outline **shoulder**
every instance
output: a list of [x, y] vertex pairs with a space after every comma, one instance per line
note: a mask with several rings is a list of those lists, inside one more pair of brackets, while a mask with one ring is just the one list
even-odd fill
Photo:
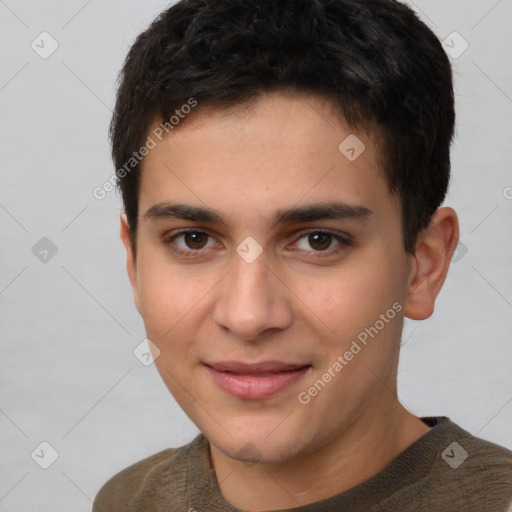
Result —
[[175, 448], [162, 451], [133, 464], [111, 477], [100, 489], [95, 498], [93, 508], [93, 512], [124, 512], [129, 504], [151, 472], [161, 464], [167, 462], [175, 455], [179, 448]]
[[441, 427], [442, 432], [438, 439], [438, 454], [431, 468], [431, 475], [435, 476], [431, 483], [436, 482], [437, 492], [441, 491], [446, 499], [450, 496], [454, 503], [464, 499], [466, 510], [505, 511], [512, 502], [512, 452], [501, 446], [475, 436], [448, 420]]
[[441, 453], [442, 460], [452, 469], [464, 469], [465, 472], [472, 472], [477, 476], [484, 477], [492, 474], [493, 480], [500, 481], [502, 476], [504, 482], [508, 483], [512, 490], [512, 451], [494, 443], [475, 436], [471, 434], [455, 424], [450, 422], [447, 429], [444, 437], [444, 441], [447, 445]]
[[94, 499], [93, 512], [126, 512], [141, 490], [151, 486], [164, 471], [174, 473], [175, 478], [179, 480], [182, 469], [187, 470], [188, 460], [191, 450], [204, 442], [200, 434], [190, 444], [177, 448], [172, 448], [159, 452], [133, 464], [111, 477], [101, 488]]

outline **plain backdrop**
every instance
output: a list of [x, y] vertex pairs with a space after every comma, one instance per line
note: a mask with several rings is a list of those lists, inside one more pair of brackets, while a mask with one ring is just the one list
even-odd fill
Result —
[[[113, 174], [107, 136], [117, 75], [131, 42], [169, 2], [161, 0], [132, 1], [122, 0], [0, 0], [1, 65], [0, 70], [0, 221], [1, 225], [0, 298], [1, 355], [0, 362], [0, 512], [71, 510], [75, 512], [89, 511], [96, 492], [113, 473], [155, 452], [189, 442], [198, 433], [162, 383], [154, 366], [144, 366], [132, 353], [145, 337], [142, 321], [135, 310], [125, 268], [125, 254], [118, 236], [120, 200], [114, 191], [101, 201], [93, 198], [93, 190]], [[432, 318], [424, 322], [406, 322], [399, 374], [399, 396], [415, 415], [446, 415], [471, 433], [512, 449], [512, 199], [512, 0], [418, 0], [409, 3], [446, 44], [453, 56], [458, 111], [457, 134], [453, 149], [453, 177], [447, 204], [455, 208], [460, 216], [462, 241]]]

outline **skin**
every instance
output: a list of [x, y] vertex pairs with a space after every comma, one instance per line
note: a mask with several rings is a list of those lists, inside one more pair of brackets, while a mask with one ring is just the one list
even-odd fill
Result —
[[[404, 251], [399, 198], [391, 194], [379, 166], [378, 150], [371, 133], [355, 132], [335, 113], [329, 102], [319, 97], [272, 93], [244, 106], [220, 111], [201, 107], [145, 157], [141, 181], [135, 258], [131, 248], [131, 233], [124, 214], [121, 218], [121, 237], [127, 251], [127, 266], [137, 308], [143, 318], [148, 337], [160, 351], [155, 363], [165, 383], [184, 411], [210, 441], [210, 457], [223, 497], [238, 508], [250, 511], [291, 508], [315, 502], [345, 491], [378, 473], [429, 428], [400, 404], [396, 395], [396, 378], [403, 317], [423, 320], [431, 315], [458, 240], [458, 218], [452, 208], [440, 208], [418, 239], [414, 255]], [[266, 399], [251, 400], [234, 397], [218, 387], [204, 363], [215, 361], [268, 361], [310, 364], [308, 372], [292, 386]], [[404, 308], [306, 405], [297, 398], [319, 379], [365, 328], [372, 326], [397, 302]], [[338, 201], [367, 208], [372, 213], [362, 218], [323, 219], [272, 225], [277, 210]], [[225, 224], [147, 215], [149, 209], [165, 202], [212, 208], [224, 219]], [[352, 163], [337, 148], [349, 134], [356, 134], [367, 149]], [[264, 251], [253, 263], [247, 263], [235, 250], [250, 235]], [[319, 229], [352, 239], [351, 245], [340, 244], [335, 237], [309, 238]], [[210, 237], [185, 237], [171, 238], [178, 230], [187, 228], [208, 233]], [[240, 449], [253, 455], [253, 463], [247, 463]], [[171, 246], [187, 252], [188, 256], [172, 253]]]

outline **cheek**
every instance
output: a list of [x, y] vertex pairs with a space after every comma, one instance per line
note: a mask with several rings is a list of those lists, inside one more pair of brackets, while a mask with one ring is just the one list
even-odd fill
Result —
[[207, 294], [218, 280], [213, 275], [207, 278], [191, 275], [167, 263], [159, 268], [157, 264], [152, 265], [148, 263], [141, 269], [139, 285], [141, 312], [147, 336], [158, 348], [160, 352], [156, 365], [169, 388], [179, 392], [179, 386], [175, 389], [176, 382], [170, 377], [170, 373], [177, 379], [185, 378], [189, 363], [198, 359], [197, 352], [201, 345], [197, 342], [211, 322], [205, 322], [211, 310], [211, 297]]
[[180, 288], [167, 278], [163, 279], [158, 277], [154, 274], [149, 273], [142, 276], [139, 285], [141, 312], [148, 334], [159, 338], [164, 337], [167, 333], [185, 313], [185, 304], [181, 303], [177, 300], [178, 293], [175, 291]]
[[392, 264], [393, 258], [373, 258], [369, 255], [352, 264], [313, 275], [293, 275], [288, 278], [289, 286], [298, 299], [298, 304], [305, 314], [333, 339], [346, 339], [356, 335], [363, 329], [372, 325], [395, 303], [403, 300], [402, 284], [404, 273], [396, 270], [400, 266]]
[[204, 288], [209, 285], [203, 279], [188, 275], [180, 268], [175, 265], [170, 265], [163, 251], [154, 250], [145, 252], [141, 251], [139, 256], [137, 277], [140, 307], [142, 316], [147, 330], [154, 336], [161, 337], [169, 335], [169, 330], [174, 330], [181, 320], [191, 313], [199, 303], [204, 293]]

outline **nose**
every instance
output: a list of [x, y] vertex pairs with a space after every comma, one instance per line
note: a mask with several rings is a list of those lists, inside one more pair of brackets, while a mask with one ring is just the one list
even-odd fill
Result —
[[264, 253], [250, 264], [236, 254], [234, 256], [234, 266], [223, 281], [219, 290], [214, 310], [214, 320], [216, 324], [229, 331], [238, 339], [248, 341], [256, 341], [267, 331], [275, 329], [285, 329], [291, 325], [293, 316], [290, 301], [291, 293], [277, 271], [270, 268]]

